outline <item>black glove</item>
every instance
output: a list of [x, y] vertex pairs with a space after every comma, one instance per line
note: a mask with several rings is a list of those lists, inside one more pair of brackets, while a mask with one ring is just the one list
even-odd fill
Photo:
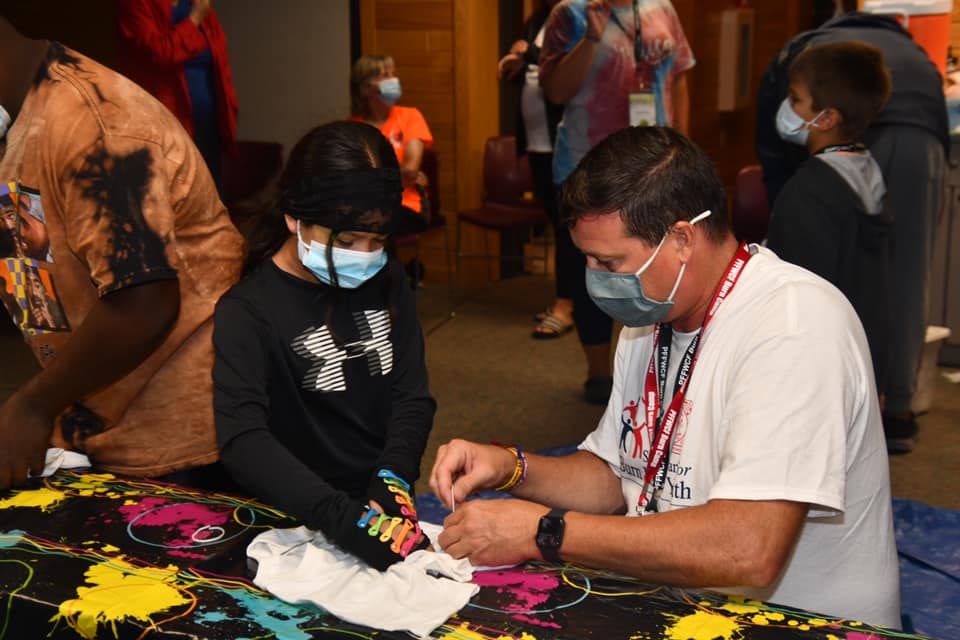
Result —
[[351, 508], [347, 510], [347, 516], [340, 524], [334, 534], [334, 540], [338, 546], [356, 556], [374, 568], [383, 571], [393, 564], [401, 561], [414, 550], [426, 548], [430, 544], [428, 538], [423, 535], [417, 522], [408, 518], [385, 516], [373, 508], [352, 501]]
[[374, 475], [369, 484], [367, 496], [369, 500], [376, 501], [387, 515], [408, 518], [414, 522], [418, 520], [412, 488], [408, 482], [390, 470], [382, 467]]

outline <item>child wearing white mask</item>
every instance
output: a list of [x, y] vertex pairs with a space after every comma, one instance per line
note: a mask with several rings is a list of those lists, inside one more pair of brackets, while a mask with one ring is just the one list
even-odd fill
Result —
[[890, 78], [880, 50], [858, 42], [838, 42], [811, 47], [796, 57], [789, 69], [790, 92], [777, 113], [777, 131], [784, 140], [805, 146], [810, 156], [780, 191], [772, 210], [767, 245], [782, 258], [809, 269], [837, 286], [847, 296], [863, 324], [870, 347], [877, 386], [881, 388], [887, 369], [886, 351], [890, 297], [889, 272], [892, 215], [885, 203], [886, 190], [881, 170], [860, 138], [886, 101], [890, 91]]
[[253, 233], [245, 277], [219, 300], [215, 317], [214, 409], [222, 462], [236, 481], [260, 499], [285, 511], [380, 571], [430, 543], [420, 532], [412, 491], [437, 406], [428, 389], [423, 338], [413, 299], [399, 263], [383, 252], [400, 206], [402, 180], [391, 144], [371, 125], [345, 121], [319, 126], [297, 142], [281, 178], [279, 203]]

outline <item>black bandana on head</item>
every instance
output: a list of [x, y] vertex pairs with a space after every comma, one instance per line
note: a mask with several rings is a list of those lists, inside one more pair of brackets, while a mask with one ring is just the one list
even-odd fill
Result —
[[331, 173], [323, 176], [310, 176], [301, 179], [281, 194], [279, 205], [281, 211], [305, 223], [319, 225], [339, 231], [358, 231], [374, 233], [390, 233], [395, 225], [394, 214], [401, 205], [402, 186], [399, 171], [395, 169], [372, 168]]

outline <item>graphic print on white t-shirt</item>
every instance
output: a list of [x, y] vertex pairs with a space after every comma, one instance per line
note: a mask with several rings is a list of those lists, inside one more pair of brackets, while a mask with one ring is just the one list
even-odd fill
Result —
[[345, 361], [357, 358], [366, 358], [369, 376], [386, 375], [392, 371], [393, 359], [393, 349], [389, 337], [391, 326], [387, 309], [353, 312], [354, 323], [361, 336], [361, 340], [340, 344], [336, 342], [327, 326], [311, 327], [296, 337], [291, 344], [294, 352], [314, 362], [308, 370], [302, 383], [303, 388], [322, 392], [343, 391], [347, 389], [344, 368]]
[[[633, 378], [637, 396], [627, 401], [620, 414], [620, 469], [623, 479], [637, 485], [633, 492], [625, 492], [625, 496], [636, 494], [637, 498], [628, 502], [628, 510], [635, 515], [641, 515], [640, 500], [647, 463], [654, 438], [653, 429], [645, 425], [645, 403], [641, 401], [646, 369], [643, 374]], [[666, 458], [667, 472], [658, 502], [668, 502], [674, 506], [690, 506], [694, 495], [693, 488], [686, 477], [693, 467], [676, 464], [682, 454], [693, 404], [690, 398], [685, 398], [680, 408], [669, 447], [669, 454]], [[698, 331], [692, 332], [672, 331], [671, 354], [666, 375], [667, 387], [670, 394], [662, 401], [662, 405], [669, 405], [683, 356]], [[661, 406], [664, 413], [667, 407]]]

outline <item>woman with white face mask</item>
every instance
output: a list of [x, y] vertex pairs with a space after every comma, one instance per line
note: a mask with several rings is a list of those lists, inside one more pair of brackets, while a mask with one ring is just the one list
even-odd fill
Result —
[[424, 149], [433, 145], [433, 136], [421, 112], [416, 108], [396, 105], [402, 94], [400, 80], [396, 75], [394, 61], [390, 56], [369, 55], [360, 57], [354, 64], [351, 73], [351, 119], [373, 125], [390, 141], [399, 162], [403, 187], [402, 206], [415, 216], [404, 215], [404, 230], [414, 231], [421, 230], [426, 226], [429, 213], [429, 203], [425, 202], [426, 177], [421, 170]]
[[281, 178], [279, 203], [251, 234], [246, 276], [219, 301], [215, 317], [214, 409], [221, 460], [233, 478], [256, 497], [285, 511], [380, 571], [428, 544], [419, 527], [411, 495], [436, 408], [427, 383], [422, 334], [411, 290], [405, 285], [402, 267], [384, 252], [401, 200], [400, 171], [391, 145], [375, 128], [359, 122], [335, 122], [314, 129], [295, 145]]

